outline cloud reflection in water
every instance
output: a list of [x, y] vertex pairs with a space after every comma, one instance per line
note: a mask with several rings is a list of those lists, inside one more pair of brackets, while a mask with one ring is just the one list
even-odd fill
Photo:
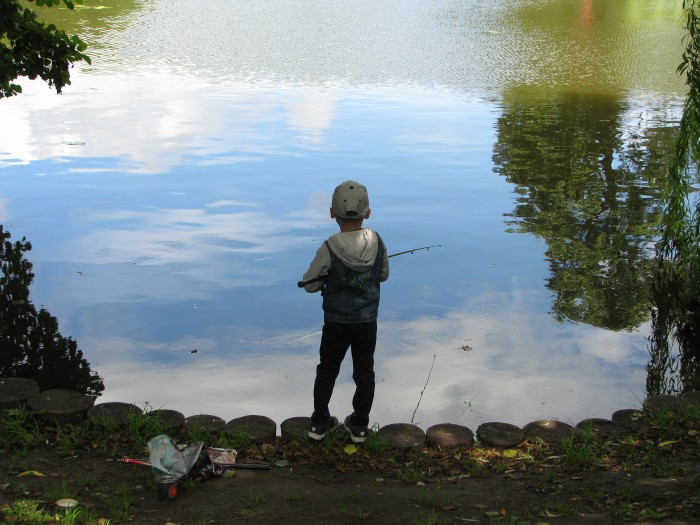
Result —
[[[586, 326], [557, 325], [546, 315], [527, 309], [527, 305], [516, 301], [507, 305], [497, 322], [457, 310], [441, 315], [400, 321], [380, 321], [378, 348], [376, 356], [377, 390], [372, 419], [381, 425], [410, 421], [416, 408], [415, 423], [424, 428], [443, 422], [456, 422], [473, 428], [486, 421], [503, 421], [521, 425], [538, 418], [553, 417], [573, 424], [587, 417], [608, 417], [617, 409], [640, 406], [644, 376], [643, 367], [629, 365], [642, 337], [597, 330]], [[228, 420], [246, 414], [263, 414], [280, 423], [288, 417], [308, 415], [312, 408], [312, 390], [320, 333], [310, 327], [308, 333], [293, 331], [263, 336], [257, 343], [231, 342], [240, 349], [222, 349], [220, 340], [175, 341], [163, 345], [180, 349], [181, 355], [151, 363], [131, 354], [149, 351], [136, 341], [85, 341], [91, 346], [114, 346], [108, 351], [99, 350], [99, 355], [111, 357], [99, 367], [108, 379], [105, 400], [124, 400], [183, 411], [185, 415], [212, 413]], [[341, 416], [348, 414], [353, 390], [350, 362], [346, 359], [331, 404], [331, 410]], [[185, 349], [194, 346], [204, 350], [188, 355]], [[420, 396], [430, 372], [428, 386]], [[477, 299], [495, 299], [487, 294]]]

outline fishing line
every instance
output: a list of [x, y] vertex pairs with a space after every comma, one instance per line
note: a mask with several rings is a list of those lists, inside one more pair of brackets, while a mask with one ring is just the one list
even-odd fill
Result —
[[416, 413], [418, 409], [424, 393], [428, 385], [433, 369], [436, 357], [436, 355], [434, 354], [430, 370], [425, 384], [423, 389], [420, 393], [420, 397], [419, 398], [418, 403], [414, 411], [412, 416], [411, 423], [413, 424], [415, 416]]

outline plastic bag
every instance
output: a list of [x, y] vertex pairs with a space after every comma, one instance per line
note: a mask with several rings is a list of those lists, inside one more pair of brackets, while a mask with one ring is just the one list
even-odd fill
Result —
[[169, 474], [179, 479], [187, 475], [196, 480], [207, 479], [223, 473], [223, 469], [215, 468], [206, 452], [203, 448], [204, 444], [200, 442], [178, 447], [169, 436], [162, 435], [152, 438], [148, 443], [151, 467], [155, 474]]

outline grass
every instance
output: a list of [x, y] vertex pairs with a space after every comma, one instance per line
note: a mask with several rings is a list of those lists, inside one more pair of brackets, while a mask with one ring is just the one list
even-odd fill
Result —
[[122, 494], [117, 496], [108, 497], [103, 500], [103, 503], [107, 509], [108, 515], [112, 517], [117, 521], [129, 521], [132, 517], [132, 512], [134, 509], [134, 500], [129, 494]]
[[128, 433], [135, 442], [142, 447], [146, 446], [149, 440], [155, 436], [170, 433], [169, 425], [164, 421], [161, 413], [153, 410], [151, 406], [147, 404], [141, 413], [135, 411], [128, 414], [126, 418], [126, 429]]
[[266, 499], [263, 493], [257, 490], [253, 489], [248, 489], [246, 495], [240, 499], [242, 505], [248, 507], [255, 507], [261, 505], [265, 503]]
[[70, 424], [57, 426], [57, 432], [56, 447], [59, 452], [64, 453], [69, 453], [79, 447], [89, 436], [94, 435], [90, 428], [89, 424], [78, 425]]
[[201, 425], [196, 424], [187, 428], [186, 435], [186, 441], [190, 443], [198, 442], [209, 443], [215, 442], [217, 440], [212, 440], [213, 433]]
[[379, 426], [375, 424], [370, 430], [364, 445], [365, 450], [369, 453], [376, 456], [381, 456], [390, 451], [390, 445], [388, 439], [380, 434], [379, 433]]
[[307, 500], [309, 495], [308, 491], [300, 490], [291, 493], [287, 496], [286, 497], [287, 500], [291, 502], [302, 502]]
[[641, 464], [650, 469], [653, 476], [658, 478], [662, 478], [676, 476], [683, 473], [683, 468], [680, 461], [658, 444], [648, 442], [644, 444], [644, 453]]
[[364, 496], [363, 491], [359, 490], [360, 489], [355, 489], [350, 492], [350, 498], [351, 498], [353, 502], [358, 503], [362, 500]]
[[11, 523], [21, 523], [27, 525], [44, 525], [50, 523], [59, 523], [63, 525], [110, 525], [111, 520], [96, 518], [87, 510], [76, 507], [54, 512], [49, 512], [41, 507], [42, 503], [38, 501], [29, 499], [20, 499], [7, 506], [2, 509], [3, 521]]
[[243, 450], [250, 446], [252, 440], [249, 432], [246, 426], [236, 432], [230, 439], [227, 443], [228, 448], [233, 448], [237, 450]]
[[418, 498], [417, 503], [418, 506], [427, 508], [445, 510], [453, 510], [460, 507], [459, 501], [454, 494], [442, 491], [436, 491], [423, 494]]
[[208, 525], [212, 523], [216, 523], [217, 518], [217, 514], [216, 510], [212, 509], [207, 510], [203, 511], [201, 518], [196, 521], [193, 525]]
[[593, 436], [593, 429], [591, 423], [586, 423], [578, 434], [571, 438], [564, 438], [561, 443], [564, 461], [569, 467], [577, 469], [588, 469], [601, 463], [605, 460], [606, 455], [599, 443]]
[[585, 497], [590, 501], [596, 505], [600, 506], [604, 503], [607, 496], [603, 490], [589, 490], [585, 492]]
[[461, 455], [457, 460], [461, 468], [464, 477], [470, 477], [479, 478], [487, 476], [491, 474], [488, 466], [488, 462], [483, 461], [481, 457], [463, 456]]
[[432, 509], [425, 514], [418, 517], [414, 519], [414, 525], [438, 525], [442, 523], [440, 516], [436, 511]]
[[364, 521], [369, 519], [372, 514], [371, 510], [364, 507], [360, 505], [356, 505], [353, 508], [341, 507], [341, 512], [349, 518], [353, 518], [358, 519]]
[[406, 465], [398, 471], [398, 478], [402, 481], [406, 483], [416, 483], [420, 481], [423, 477], [422, 472], [414, 463]]
[[29, 449], [39, 445], [43, 438], [41, 434], [39, 424], [35, 415], [27, 411], [19, 409], [5, 410], [5, 415], [3, 419], [3, 430], [0, 434], [0, 450], [15, 448], [14, 449], [21, 452], [25, 452]]
[[239, 498], [240, 503], [243, 507], [240, 511], [240, 515], [245, 519], [253, 519], [262, 515], [265, 511], [260, 507], [267, 501], [263, 493], [254, 489], [248, 489], [247, 493], [243, 497]]
[[32, 524], [41, 524], [46, 523], [53, 519], [53, 516], [49, 514], [41, 508], [36, 500], [26, 499], [18, 499], [9, 505], [3, 508], [3, 517], [5, 521]]
[[70, 498], [72, 494], [65, 480], [64, 480], [59, 483], [51, 485], [44, 493], [44, 498], [49, 501], [54, 501], [66, 498]]
[[622, 501], [630, 501], [634, 500], [636, 496], [634, 490], [633, 486], [628, 482], [624, 482], [616, 487], [615, 495]]
[[574, 515], [576, 511], [567, 504], [561, 501], [556, 501], [551, 503], [546, 506], [543, 512], [544, 516], [552, 518], [559, 517], [564, 517]]
[[347, 439], [348, 434], [344, 427], [341, 424], [331, 429], [327, 432], [325, 438], [321, 442], [316, 444], [316, 446], [323, 449], [328, 450], [335, 448], [339, 445], [345, 443]]

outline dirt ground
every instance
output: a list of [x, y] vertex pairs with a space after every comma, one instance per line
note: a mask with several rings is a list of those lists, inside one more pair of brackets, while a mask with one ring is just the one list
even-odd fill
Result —
[[589, 524], [644, 523], [681, 524], [700, 523], [700, 450], [695, 432], [669, 441], [662, 435], [649, 432], [612, 443], [608, 441], [597, 443], [597, 464], [577, 466], [557, 447], [527, 444], [511, 451], [472, 448], [466, 450], [395, 452], [377, 455], [358, 447], [356, 451], [341, 442], [329, 447], [302, 443], [275, 443], [239, 452], [238, 463], [254, 462], [270, 464], [270, 470], [232, 469], [222, 476], [205, 481], [180, 483], [176, 500], [159, 502], [151, 467], [117, 462], [124, 453], [116, 447], [110, 455], [87, 444], [79, 450], [60, 451], [49, 442], [21, 453], [5, 453], [0, 460], [0, 508], [22, 498], [39, 500], [44, 508], [62, 515], [53, 502], [60, 497], [76, 499], [84, 512], [81, 523], [114, 523], [198, 525], [240, 523], [263, 524], [492, 524]]

